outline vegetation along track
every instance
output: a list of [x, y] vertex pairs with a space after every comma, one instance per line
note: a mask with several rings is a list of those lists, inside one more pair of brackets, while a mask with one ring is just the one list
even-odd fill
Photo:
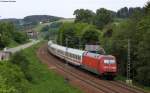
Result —
[[[134, 89], [130, 87], [114, 81], [101, 80], [100, 78], [92, 75], [88, 73], [86, 73], [83, 71], [81, 71], [77, 69], [76, 68], [71, 66], [66, 66], [63, 62], [59, 62], [63, 60], [60, 60], [53, 56], [49, 53], [48, 54], [47, 47], [46, 45], [45, 45], [41, 47], [38, 52], [38, 56], [39, 56], [41, 60], [49, 63], [54, 66], [55, 66], [55, 68], [59, 71], [63, 72], [69, 79], [70, 81], [70, 78], [75, 78], [81, 81], [79, 82], [82, 83], [82, 82], [87, 85], [90, 86], [87, 90], [89, 90], [89, 88], [91, 88], [90, 90], [95, 90], [97, 91], [93, 93], [144, 93], [144, 92]], [[90, 91], [86, 93], [91, 93]]]

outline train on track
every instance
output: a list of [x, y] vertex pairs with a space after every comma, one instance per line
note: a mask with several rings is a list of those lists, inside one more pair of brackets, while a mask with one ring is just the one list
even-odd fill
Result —
[[49, 41], [48, 44], [48, 51], [52, 54], [58, 57], [67, 61], [67, 62], [76, 66], [78, 66], [84, 69], [94, 73], [98, 75], [108, 77], [113, 79], [117, 74], [117, 65], [115, 57], [111, 55], [104, 55], [93, 53], [90, 52], [77, 49], [70, 48], [56, 44], [51, 41]]

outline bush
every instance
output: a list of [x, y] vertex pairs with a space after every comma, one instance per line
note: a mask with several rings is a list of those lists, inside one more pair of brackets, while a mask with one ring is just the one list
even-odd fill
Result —
[[26, 79], [30, 81], [32, 80], [32, 78], [28, 70], [29, 70], [29, 61], [26, 55], [21, 51], [22, 52], [18, 52], [14, 54], [11, 58], [10, 62], [19, 66], [25, 75]]
[[20, 68], [15, 65], [14, 65], [10, 63], [6, 62], [4, 63], [0, 63], [0, 93], [27, 93], [28, 87], [27, 89], [28, 84], [27, 79], [26, 81], [25, 77]]
[[20, 44], [22, 44], [26, 42], [27, 41], [27, 37], [25, 33], [16, 31], [17, 32], [14, 32], [13, 38], [15, 39], [13, 40]]

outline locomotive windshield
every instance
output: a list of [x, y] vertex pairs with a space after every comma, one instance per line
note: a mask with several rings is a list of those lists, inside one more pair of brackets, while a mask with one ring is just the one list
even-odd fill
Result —
[[104, 60], [104, 64], [115, 64], [116, 63], [115, 60]]
[[88, 52], [99, 54], [105, 54], [105, 53], [104, 49], [100, 49], [102, 50], [94, 51], [90, 51]]

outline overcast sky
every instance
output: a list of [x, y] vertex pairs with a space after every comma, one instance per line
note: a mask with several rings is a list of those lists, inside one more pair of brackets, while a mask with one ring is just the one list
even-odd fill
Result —
[[[16, 0], [16, 2], [15, 3], [9, 2], [0, 2], [0, 19], [3, 18], [22, 18], [28, 15], [51, 15], [63, 17], [68, 18], [74, 17], [73, 14], [74, 10], [82, 8], [87, 9], [93, 10], [94, 11], [99, 8], [105, 8], [116, 11], [121, 8], [125, 6], [130, 7], [138, 7], [136, 6], [143, 7], [145, 5], [148, 0]], [[1, 1], [3, 0], [0, 0]]]

